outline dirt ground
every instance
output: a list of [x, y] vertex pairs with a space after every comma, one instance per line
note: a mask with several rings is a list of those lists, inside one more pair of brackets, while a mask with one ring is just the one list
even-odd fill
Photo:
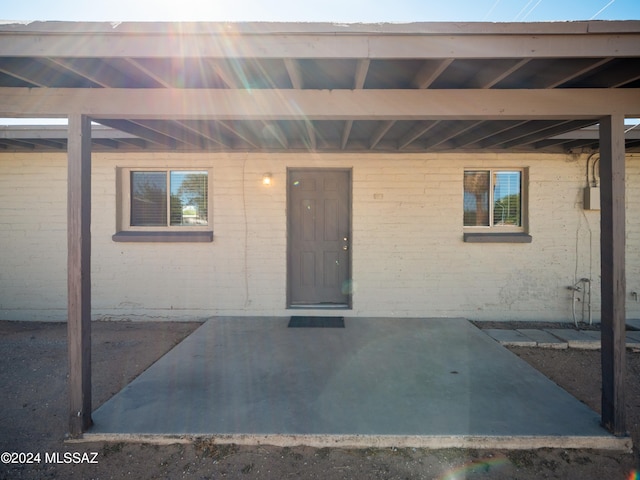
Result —
[[[65, 443], [67, 428], [67, 387], [66, 326], [62, 324], [0, 321], [0, 452], [15, 452], [10, 461], [33, 463], [0, 463], [0, 479], [172, 479], [183, 478], [204, 480], [223, 479], [429, 479], [448, 480], [471, 479], [633, 479], [635, 470], [640, 468], [638, 449], [640, 442], [640, 352], [627, 352], [627, 424], [635, 446], [633, 452], [550, 449], [516, 451], [463, 449], [428, 450], [420, 449], [356, 449], [218, 445], [205, 441], [188, 444], [160, 445], [113, 443]], [[195, 329], [197, 323], [170, 323], [96, 322], [93, 326], [93, 406], [99, 406]], [[600, 352], [593, 351], [517, 348], [514, 352], [593, 409], [599, 412], [600, 396]]]

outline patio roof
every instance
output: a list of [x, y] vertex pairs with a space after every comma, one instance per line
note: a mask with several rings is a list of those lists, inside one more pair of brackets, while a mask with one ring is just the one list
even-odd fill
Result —
[[382, 152], [493, 151], [567, 151], [565, 143], [553, 144], [554, 137], [598, 124], [598, 139], [575, 147], [588, 150], [599, 148], [601, 184], [602, 424], [618, 437], [624, 435], [625, 221], [625, 152], [638, 148], [637, 140], [625, 138], [624, 118], [640, 118], [640, 21], [526, 24], [377, 24], [373, 25], [228, 23], [77, 23], [54, 22], [0, 25], [0, 117], [69, 118], [67, 143], [47, 135], [44, 128], [35, 139], [2, 138], [0, 150], [66, 149], [68, 158], [68, 239], [69, 423], [72, 436], [81, 435], [91, 424], [91, 157], [93, 148], [91, 120], [131, 136], [99, 138], [103, 148], [191, 151], [309, 151]]
[[[96, 130], [92, 143], [95, 150], [259, 151], [274, 150], [417, 152], [450, 151], [590, 151], [599, 148], [599, 139], [571, 133], [598, 123], [600, 117], [615, 111], [629, 117], [640, 117], [640, 21], [606, 22], [542, 23], [538, 24], [437, 23], [350, 25], [308, 23], [88, 23], [40, 22], [0, 25], [0, 117], [62, 117], [76, 109], [112, 130]], [[66, 150], [66, 140], [53, 128], [29, 129], [7, 127], [0, 132], [0, 151]], [[640, 151], [640, 140], [633, 134], [625, 138], [627, 151]]]

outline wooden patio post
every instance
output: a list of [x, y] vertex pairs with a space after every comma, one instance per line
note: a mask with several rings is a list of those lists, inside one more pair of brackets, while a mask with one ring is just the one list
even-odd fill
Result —
[[602, 386], [602, 425], [617, 436], [626, 436], [624, 390], [625, 364], [625, 325], [626, 321], [625, 304], [626, 287], [625, 270], [625, 160], [624, 117], [620, 115], [612, 115], [600, 119], [600, 169], [601, 191], [601, 288], [602, 295], [601, 344]]
[[91, 123], [89, 117], [79, 114], [71, 114], [68, 119], [68, 201], [67, 205], [68, 219], [68, 320], [69, 392], [69, 427], [71, 436], [78, 437], [91, 426], [91, 282], [90, 274], [91, 240], [90, 224], [91, 218]]

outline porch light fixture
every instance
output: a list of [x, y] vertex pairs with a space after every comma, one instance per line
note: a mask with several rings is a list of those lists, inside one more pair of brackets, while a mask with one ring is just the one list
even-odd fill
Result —
[[265, 173], [262, 178], [262, 181], [263, 185], [268, 186], [270, 186], [272, 182], [272, 174], [270, 173]]

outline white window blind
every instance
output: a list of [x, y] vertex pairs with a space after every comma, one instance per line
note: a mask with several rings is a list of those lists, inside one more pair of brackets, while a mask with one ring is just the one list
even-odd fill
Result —
[[130, 181], [131, 195], [130, 226], [139, 226], [143, 227], [154, 226], [160, 227], [175, 226], [208, 226], [208, 171], [166, 171], [131, 171]]
[[465, 170], [464, 175], [464, 201], [463, 226], [468, 227], [491, 227], [497, 229], [507, 227], [522, 227], [523, 223], [522, 214], [522, 171], [516, 170]]
[[167, 177], [166, 172], [159, 172], [151, 171], [145, 172], [135, 171], [131, 173], [131, 226], [167, 226]]

